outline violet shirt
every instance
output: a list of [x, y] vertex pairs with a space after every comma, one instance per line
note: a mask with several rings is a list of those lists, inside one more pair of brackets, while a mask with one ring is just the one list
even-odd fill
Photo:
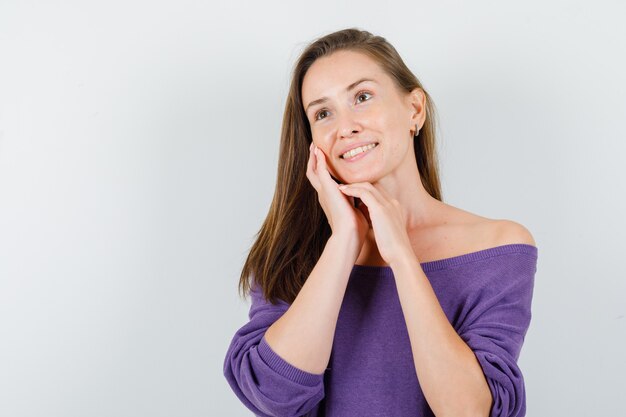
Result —
[[[353, 265], [338, 318], [329, 365], [323, 374], [313, 374], [293, 366], [274, 352], [264, 338], [265, 331], [291, 306], [282, 300], [274, 306], [264, 298], [258, 286], [253, 286], [248, 322], [235, 333], [226, 354], [223, 371], [229, 384], [241, 402], [257, 416], [310, 417], [342, 417], [365, 416], [421, 417], [434, 416], [422, 392], [416, 372], [409, 338], [391, 267]], [[490, 417], [522, 417], [526, 411], [526, 399], [523, 375], [517, 364], [523, 342], [531, 320], [531, 305], [538, 252], [537, 247], [526, 244], [509, 244], [421, 264], [449, 321], [462, 339], [474, 352], [487, 380], [493, 399]]]

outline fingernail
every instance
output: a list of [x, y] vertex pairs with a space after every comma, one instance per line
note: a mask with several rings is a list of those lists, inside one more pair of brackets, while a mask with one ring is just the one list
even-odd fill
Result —
[[344, 189], [348, 186], [344, 185], [339, 185], [338, 188], [343, 190]]

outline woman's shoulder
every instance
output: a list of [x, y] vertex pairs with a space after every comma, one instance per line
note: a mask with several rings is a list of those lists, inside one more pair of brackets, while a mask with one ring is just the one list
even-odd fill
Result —
[[477, 252], [505, 245], [516, 244], [525, 244], [535, 246], [534, 238], [528, 229], [521, 224], [512, 220], [504, 219], [494, 219], [486, 217], [458, 208], [446, 203], [442, 203], [438, 210], [439, 214], [431, 226], [411, 231], [410, 237], [414, 251], [421, 262], [428, 262]]
[[[525, 226], [513, 220], [507, 219], [494, 219], [483, 216], [449, 205], [449, 209], [456, 221], [452, 222], [462, 226], [460, 227], [464, 231], [468, 241], [474, 240], [492, 247], [511, 244], [526, 244], [536, 246], [536, 243], [532, 234]], [[469, 238], [474, 236], [474, 239]]]
[[[515, 259], [516, 267], [524, 269], [528, 266], [536, 265], [537, 255], [537, 248], [535, 240], [528, 228], [516, 221], [508, 219], [495, 219], [482, 216], [464, 210], [458, 209], [457, 215], [458, 245], [453, 254], [461, 254], [462, 258], [457, 259], [458, 263], [462, 260], [474, 261], [479, 259], [494, 260], [500, 255], [511, 256], [511, 260]], [[505, 265], [498, 261], [493, 262], [482, 263], [482, 267], [490, 268], [494, 265]]]
[[497, 246], [511, 244], [524, 244], [536, 246], [536, 243], [532, 234], [525, 226], [515, 221], [507, 219], [493, 219], [490, 227], [493, 229], [494, 242], [494, 246]]

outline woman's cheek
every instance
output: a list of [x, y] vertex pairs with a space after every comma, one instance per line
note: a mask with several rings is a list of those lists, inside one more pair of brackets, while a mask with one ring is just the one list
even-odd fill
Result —
[[329, 173], [336, 178], [337, 178], [337, 174], [334, 166], [334, 162], [328, 161], [327, 160], [327, 165]]

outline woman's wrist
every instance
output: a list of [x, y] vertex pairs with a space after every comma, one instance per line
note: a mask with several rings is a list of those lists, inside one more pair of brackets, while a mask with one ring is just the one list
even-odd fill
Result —
[[397, 257], [389, 262], [391, 268], [394, 269], [396, 268], [413, 267], [416, 265], [420, 265], [420, 262], [417, 257], [412, 248], [407, 248], [404, 250], [400, 251]]
[[355, 262], [359, 255], [361, 250], [362, 244], [359, 240], [358, 236], [354, 233], [344, 232], [334, 232], [329, 239], [332, 245], [336, 246], [337, 252], [343, 254], [354, 262]]

